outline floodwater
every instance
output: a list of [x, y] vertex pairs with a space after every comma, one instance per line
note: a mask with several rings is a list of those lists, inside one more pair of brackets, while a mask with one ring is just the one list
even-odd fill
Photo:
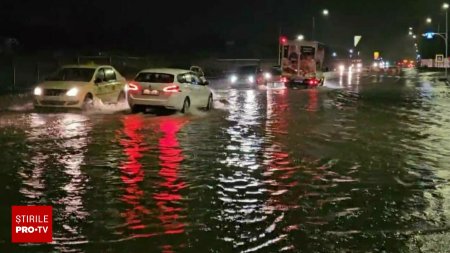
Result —
[[[195, 112], [187, 116], [179, 114], [157, 116], [149, 114], [132, 114], [119, 108], [102, 108], [89, 113], [75, 112], [34, 112], [28, 96], [2, 97], [0, 117], [0, 244], [1, 252], [341, 252], [450, 252], [450, 87], [439, 81], [431, 74], [421, 74], [411, 71], [402, 76], [338, 75], [328, 79], [325, 87], [316, 89], [280, 90], [241, 89], [229, 88], [220, 81], [212, 84], [216, 97], [216, 109], [210, 112]], [[11, 205], [53, 205], [53, 244], [11, 244]]]

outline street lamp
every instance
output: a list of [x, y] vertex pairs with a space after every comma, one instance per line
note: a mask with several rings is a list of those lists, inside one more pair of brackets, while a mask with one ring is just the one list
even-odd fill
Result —
[[[316, 26], [315, 17], [313, 14], [312, 21], [312, 37], [311, 35], [312, 40], [315, 40], [315, 34]], [[327, 9], [323, 9], [322, 11], [322, 15], [324, 16], [328, 16], [329, 14], [329, 10]]]
[[432, 20], [429, 16], [427, 19], [426, 17], [426, 23], [430, 24], [431, 22], [432, 24]]
[[415, 39], [418, 37], [415, 35], [412, 36], [414, 40]]
[[301, 35], [301, 34], [297, 36], [297, 40], [300, 41], [304, 40], [304, 35]]
[[413, 34], [413, 33], [410, 29], [409, 34], [411, 37]]

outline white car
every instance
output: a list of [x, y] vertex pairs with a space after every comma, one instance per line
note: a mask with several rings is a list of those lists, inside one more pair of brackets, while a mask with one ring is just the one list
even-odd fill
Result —
[[126, 80], [118, 71], [111, 66], [81, 65], [69, 65], [63, 67], [34, 88], [34, 107], [41, 107], [86, 108], [91, 107], [95, 99], [99, 99], [104, 103], [116, 103], [125, 101], [126, 97], [125, 90]]
[[213, 105], [213, 95], [208, 86], [208, 81], [201, 81], [197, 74], [189, 70], [165, 68], [166, 69], [148, 69], [140, 71], [132, 82], [129, 82], [127, 86], [128, 100], [130, 107], [133, 112], [145, 111], [147, 108], [166, 109], [178, 110], [184, 113], [188, 112], [190, 107], [203, 108], [207, 110], [211, 109]]

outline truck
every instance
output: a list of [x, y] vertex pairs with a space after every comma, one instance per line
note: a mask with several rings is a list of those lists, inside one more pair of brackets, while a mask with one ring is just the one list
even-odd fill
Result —
[[325, 78], [323, 72], [323, 68], [325, 56], [325, 45], [317, 41], [295, 40], [288, 40], [284, 38], [280, 40], [279, 64], [282, 70], [282, 75], [287, 78], [287, 84], [291, 87], [299, 86], [314, 87], [321, 86], [324, 84]]

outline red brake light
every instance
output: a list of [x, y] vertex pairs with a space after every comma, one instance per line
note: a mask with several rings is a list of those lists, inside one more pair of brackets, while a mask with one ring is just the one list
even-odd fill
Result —
[[286, 44], [288, 40], [287, 37], [283, 36], [280, 36], [279, 41], [280, 44], [285, 45]]
[[172, 86], [168, 86], [163, 89], [164, 92], [181, 92], [181, 91], [178, 85], [170, 85]]
[[141, 88], [141, 86], [136, 82], [131, 82], [127, 83], [127, 90], [133, 92], [139, 91]]
[[285, 77], [281, 77], [280, 80], [282, 83], [287, 83], [287, 78]]
[[318, 79], [313, 78], [315, 79], [310, 79], [309, 82], [310, 85], [315, 85], [319, 84], [319, 83]]

